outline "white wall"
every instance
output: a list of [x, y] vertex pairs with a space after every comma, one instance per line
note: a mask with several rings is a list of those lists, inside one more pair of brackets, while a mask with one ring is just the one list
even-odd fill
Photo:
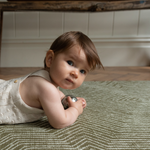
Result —
[[104, 66], [144, 66], [150, 64], [150, 16], [150, 10], [136, 10], [132, 11], [124, 11], [108, 12], [92, 13], [54, 12], [46, 12], [42, 11], [38, 12], [4, 12], [3, 26], [2, 49], [1, 67], [42, 67], [44, 58], [46, 52], [49, 48], [54, 39], [64, 32], [72, 30], [77, 30], [81, 31], [90, 37], [94, 43], [97, 49], [102, 62]]

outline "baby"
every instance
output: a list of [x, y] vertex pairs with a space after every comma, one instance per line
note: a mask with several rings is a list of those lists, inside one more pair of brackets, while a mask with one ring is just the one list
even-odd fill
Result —
[[59, 87], [66, 89], [75, 89], [79, 87], [83, 82], [85, 78], [89, 71], [94, 69], [97, 67], [103, 67], [95, 48], [94, 44], [92, 42], [87, 36], [80, 32], [75, 32], [71, 31], [63, 34], [56, 39], [52, 44], [49, 51], [47, 53], [44, 61], [45, 65], [44, 69], [37, 71], [26, 76], [15, 79], [12, 79], [8, 81], [0, 80], [0, 124], [13, 124], [30, 122], [35, 121], [46, 115], [51, 126], [55, 128], [63, 128], [72, 125], [76, 120], [79, 115], [82, 114], [83, 110], [86, 106], [86, 100], [83, 98], [77, 97], [77, 102], [73, 102], [69, 96], [67, 99], [70, 108], [66, 109], [65, 110], [61, 102], [61, 101], [65, 95], [59, 90]]

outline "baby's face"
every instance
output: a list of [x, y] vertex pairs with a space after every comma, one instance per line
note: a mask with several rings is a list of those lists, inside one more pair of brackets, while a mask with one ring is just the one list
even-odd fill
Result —
[[86, 76], [90, 69], [89, 65], [88, 64], [86, 56], [84, 52], [80, 46], [76, 45], [64, 52], [60, 53], [58, 53], [55, 57], [54, 55], [54, 59], [52, 62], [50, 66], [50, 76], [52, 80], [52, 82], [56, 87], [58, 86], [65, 89], [74, 89], [79, 87], [83, 82]]

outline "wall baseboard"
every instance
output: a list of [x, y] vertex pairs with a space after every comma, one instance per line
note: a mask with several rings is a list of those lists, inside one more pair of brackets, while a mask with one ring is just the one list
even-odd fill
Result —
[[[109, 37], [105, 37], [101, 38], [91, 37], [91, 39], [94, 43], [96, 45], [99, 47], [104, 46], [104, 45], [109, 46], [108, 44], [110, 44], [110, 46], [114, 45], [116, 47], [121, 46], [120, 44], [122, 44], [122, 46], [126, 46], [127, 45], [128, 47], [132, 47], [136, 46], [139, 47], [140, 45], [141, 44], [146, 44], [145, 47], [149, 47], [150, 45], [150, 37], [132, 37], [134, 38], [130, 37], [117, 37], [113, 38]], [[53, 38], [34, 38], [26, 39], [24, 38], [20, 39], [22, 38], [16, 39], [18, 38], [12, 39], [3, 39], [2, 42], [3, 45], [10, 44], [11, 46], [11, 44], [15, 45], [20, 44], [18, 45], [23, 44], [21, 45], [26, 44], [39, 44], [37, 45], [42, 44], [42, 45], [45, 44], [50, 44], [56, 39], [52, 37]], [[144, 45], [142, 45], [143, 48]], [[103, 45], [100, 45], [101, 44]]]
[[[109, 37], [101, 38], [91, 37], [91, 39], [94, 43], [97, 49], [99, 55], [104, 66], [145, 66], [149, 64], [150, 64], [150, 37], [142, 37], [137, 38], [121, 37], [113, 38]], [[50, 38], [43, 38], [19, 39], [3, 39], [2, 42], [2, 50], [1, 63], [1, 67], [43, 67], [43, 62], [46, 52], [49, 48], [52, 43], [52, 42], [56, 39], [52, 37]]]

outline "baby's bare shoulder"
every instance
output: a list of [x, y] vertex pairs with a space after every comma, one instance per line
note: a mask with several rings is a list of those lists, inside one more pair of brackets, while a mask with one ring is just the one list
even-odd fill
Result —
[[33, 90], [37, 93], [42, 93], [46, 94], [48, 92], [58, 92], [57, 88], [50, 82], [47, 80], [41, 77], [34, 76], [30, 76], [32, 77], [29, 77], [22, 82], [21, 84], [25, 86], [28, 90], [32, 90], [33, 92]]
[[36, 86], [39, 90], [43, 90], [41, 89], [45, 90], [50, 88], [51, 89], [57, 89], [52, 83], [45, 79], [41, 77], [32, 76], [30, 77], [25, 80], [29, 80], [27, 81], [32, 87], [32, 85]]
[[54, 96], [57, 97], [57, 96], [60, 97], [59, 94], [60, 96], [58, 89], [50, 82], [43, 78], [39, 77], [30, 77], [29, 81], [31, 85], [32, 83], [35, 87], [36, 88], [39, 99], [43, 99], [42, 100], [46, 99], [50, 99], [54, 97]]

